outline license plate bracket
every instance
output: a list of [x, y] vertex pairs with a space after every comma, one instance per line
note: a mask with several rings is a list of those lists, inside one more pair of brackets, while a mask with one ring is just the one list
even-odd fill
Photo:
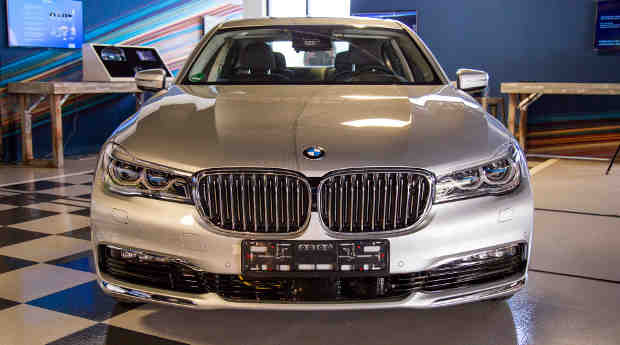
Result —
[[242, 245], [242, 273], [247, 276], [272, 277], [313, 277], [336, 276], [373, 276], [384, 275], [389, 272], [389, 240], [345, 240], [323, 241], [289, 240], [243, 240]]

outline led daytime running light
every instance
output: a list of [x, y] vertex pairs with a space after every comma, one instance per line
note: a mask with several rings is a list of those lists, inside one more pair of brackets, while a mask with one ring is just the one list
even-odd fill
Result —
[[[108, 186], [110, 190], [119, 194], [130, 196], [144, 196], [174, 201], [189, 202], [191, 201], [189, 180], [185, 177], [176, 175], [170, 171], [155, 169], [143, 164], [129, 162], [136, 159], [134, 159], [118, 145], [110, 144], [106, 149], [104, 153], [104, 168], [106, 172], [104, 180]], [[123, 159], [116, 158], [120, 155]]]
[[435, 203], [438, 203], [488, 195], [497, 195], [507, 193], [517, 188], [520, 184], [521, 172], [521, 154], [518, 148], [511, 144], [503, 157], [475, 167], [454, 172], [439, 178], [436, 187], [436, 194]]

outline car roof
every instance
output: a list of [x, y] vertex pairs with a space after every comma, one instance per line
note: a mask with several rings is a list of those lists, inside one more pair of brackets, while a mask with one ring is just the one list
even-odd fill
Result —
[[279, 18], [265, 17], [267, 18], [258, 18], [234, 20], [222, 23], [221, 29], [252, 27], [263, 26], [278, 26], [301, 25], [338, 25], [368, 27], [395, 29], [402, 29], [400, 22], [393, 20], [376, 19], [372, 18], [356, 17], [343, 17], [339, 18], [333, 17], [301, 17]]

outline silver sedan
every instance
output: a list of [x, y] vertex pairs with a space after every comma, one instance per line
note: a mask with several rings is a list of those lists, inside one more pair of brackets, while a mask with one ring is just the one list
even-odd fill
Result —
[[125, 301], [146, 301], [200, 309], [256, 309], [311, 310], [391, 308], [428, 308], [491, 299], [508, 298], [525, 286], [533, 229], [533, 200], [525, 156], [503, 125], [486, 113], [470, 94], [487, 88], [488, 74], [473, 70], [458, 70], [456, 85], [452, 85], [431, 52], [414, 32], [399, 22], [368, 19], [281, 18], [232, 21], [218, 25], [199, 43], [171, 86], [164, 70], [145, 70], [135, 76], [140, 88], [158, 93], [117, 129], [102, 149], [93, 186], [91, 219], [99, 285], [107, 293]]

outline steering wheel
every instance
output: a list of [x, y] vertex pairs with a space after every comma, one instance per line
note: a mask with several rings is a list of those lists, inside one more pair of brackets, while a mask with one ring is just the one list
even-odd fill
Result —
[[[379, 74], [374, 79], [382, 79], [384, 80], [388, 78], [400, 82], [409, 82], [406, 78], [394, 73], [392, 70], [385, 66], [379, 65], [365, 65], [351, 75], [351, 79], [353, 80], [357, 78], [359, 82], [360, 80], [365, 81], [364, 75], [370, 75]], [[380, 81], [378, 80], [371, 80], [374, 81]]]
[[364, 65], [354, 72], [350, 71], [343, 71], [336, 74], [332, 77], [332, 80], [349, 81], [364, 74], [372, 74], [379, 73], [383, 75], [397, 80], [401, 82], [407, 82], [406, 79], [396, 74], [391, 70], [387, 67], [382, 65]]

